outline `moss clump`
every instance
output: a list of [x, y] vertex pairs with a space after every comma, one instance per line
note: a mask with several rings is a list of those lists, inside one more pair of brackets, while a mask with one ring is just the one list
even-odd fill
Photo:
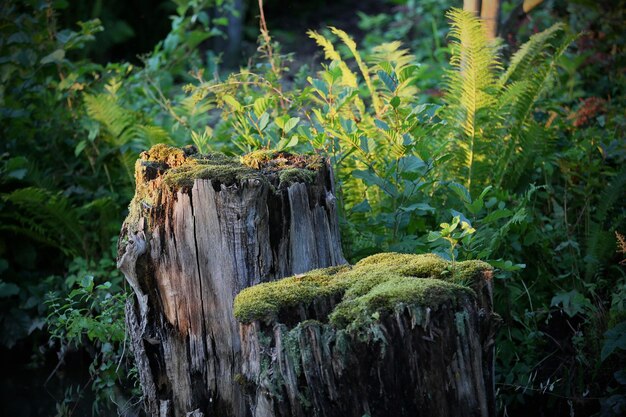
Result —
[[303, 275], [296, 276], [273, 282], [264, 283], [245, 289], [236, 297], [234, 307], [235, 315], [239, 320], [247, 322], [263, 317], [276, 315], [281, 308], [296, 306], [301, 303], [308, 304], [318, 297], [329, 296], [340, 290], [333, 278], [338, 273], [348, 269], [347, 265], [315, 270]]
[[412, 255], [392, 253], [385, 253], [371, 256], [360, 261], [353, 267], [344, 266], [317, 270], [301, 275], [244, 289], [235, 299], [234, 310], [236, 318], [243, 322], [276, 317], [281, 310], [300, 305], [307, 305], [319, 298], [338, 296], [342, 300], [329, 315], [329, 322], [340, 328], [356, 325], [377, 312], [391, 309], [400, 304], [415, 304], [423, 306], [436, 306], [450, 300], [455, 301], [459, 295], [474, 295], [473, 291], [466, 285], [468, 279], [477, 276], [479, 272], [491, 270], [489, 265], [480, 261], [467, 261], [453, 264], [435, 255]]
[[317, 173], [316, 171], [312, 171], [308, 169], [296, 168], [283, 169], [285, 170], [280, 171], [279, 176], [279, 187], [289, 186], [291, 184], [300, 182], [305, 183], [312, 183], [316, 180]]
[[277, 151], [269, 150], [256, 150], [240, 157], [240, 161], [242, 164], [255, 169], [260, 169], [261, 167], [277, 157], [279, 153]]
[[[311, 182], [315, 180], [316, 170], [320, 168], [324, 161], [322, 157], [315, 155], [297, 155], [275, 151], [265, 150], [254, 151], [239, 158], [234, 158], [218, 152], [213, 152], [206, 154], [199, 154], [194, 146], [179, 148], [159, 143], [141, 155], [140, 165], [144, 168], [142, 172], [162, 172], [164, 183], [173, 188], [185, 188], [192, 187], [195, 179], [211, 179], [223, 184], [230, 185], [239, 181], [252, 178], [266, 181], [272, 177], [278, 177], [279, 185], [297, 182]], [[151, 178], [137, 178], [138, 184]]]
[[239, 164], [233, 161], [225, 162], [215, 162], [208, 159], [196, 159], [189, 163], [172, 169], [166, 172], [163, 178], [164, 183], [171, 187], [176, 188], [187, 188], [192, 187], [196, 179], [208, 179], [215, 180], [226, 185], [231, 185], [241, 180], [255, 178], [263, 181], [262, 176], [256, 171], [248, 167]]

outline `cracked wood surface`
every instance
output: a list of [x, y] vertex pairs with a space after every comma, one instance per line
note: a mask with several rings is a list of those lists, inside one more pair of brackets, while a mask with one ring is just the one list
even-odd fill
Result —
[[232, 305], [235, 295], [245, 287], [318, 268], [345, 263], [341, 250], [331, 174], [328, 164], [319, 167], [314, 183], [295, 183], [280, 189], [272, 188], [271, 181], [244, 179], [228, 185], [209, 179], [196, 179], [191, 187], [173, 190], [161, 182], [163, 172], [137, 163], [137, 187], [150, 187], [155, 197], [149, 204], [141, 204], [140, 216], [131, 224], [125, 223], [121, 232], [119, 266], [137, 297], [127, 305], [127, 324], [143, 390], [146, 411], [153, 416], [250, 416], [237, 376], [241, 373], [241, 348], [238, 325], [233, 317]]

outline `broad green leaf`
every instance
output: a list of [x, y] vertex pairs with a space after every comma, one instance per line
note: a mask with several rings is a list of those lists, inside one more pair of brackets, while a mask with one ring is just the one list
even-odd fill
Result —
[[511, 272], [520, 270], [525, 268], [527, 266], [524, 264], [515, 264], [511, 261], [509, 260], [503, 261], [505, 260], [492, 260], [488, 262], [495, 268], [501, 269], [502, 270]]
[[594, 307], [589, 300], [582, 294], [575, 290], [572, 290], [568, 292], [561, 292], [554, 296], [551, 301], [551, 306], [557, 306], [561, 305], [563, 310], [568, 316], [572, 317], [580, 313], [582, 313]]
[[87, 141], [85, 140], [83, 140], [79, 142], [75, 148], [74, 152], [75, 156], [76, 156], [80, 155], [86, 146], [87, 145]]
[[430, 231], [427, 237], [427, 241], [432, 242], [439, 240], [441, 237], [442, 239], [442, 235], [440, 232], [434, 231]]
[[65, 50], [61, 49], [58, 49], [46, 56], [41, 59], [40, 63], [44, 65], [50, 63], [61, 63], [65, 56]]
[[369, 212], [371, 211], [371, 207], [368, 200], [364, 199], [361, 203], [359, 203], [354, 206], [353, 206], [351, 211], [355, 213], [362, 213]]
[[622, 350], [626, 350], [626, 321], [623, 321], [607, 331], [604, 335], [605, 339], [601, 352], [601, 361], [603, 361], [611, 355], [614, 351], [618, 349]]
[[326, 98], [328, 94], [328, 89], [325, 83], [322, 81], [318, 79], [309, 78], [308, 80], [313, 86], [320, 94], [323, 98]]
[[374, 122], [376, 126], [382, 130], [388, 131], [390, 128], [388, 124], [383, 121], [379, 119], [375, 119]]
[[398, 209], [407, 212], [420, 211], [431, 212], [435, 212], [435, 208], [426, 203], [417, 203], [407, 206], [402, 206]]
[[454, 182], [450, 182], [448, 185], [449, 190], [450, 189], [465, 203], [471, 204], [472, 200], [469, 191], [462, 185], [458, 183]]
[[284, 115], [277, 117], [274, 121], [274, 122], [279, 128], [284, 130], [286, 122], [289, 120], [289, 116], [285, 115]]
[[286, 122], [283, 129], [285, 133], [288, 133], [290, 131], [297, 125], [300, 120], [298, 117], [292, 117]]
[[367, 185], [377, 185], [381, 190], [389, 195], [394, 198], [398, 197], [398, 192], [396, 186], [388, 181], [384, 179], [379, 177], [373, 173], [369, 171], [365, 170], [354, 170], [352, 174], [356, 178], [362, 179]]
[[262, 131], [266, 128], [269, 122], [269, 117], [268, 113], [263, 113], [259, 118], [258, 125], [259, 123], [259, 129]]
[[384, 71], [381, 70], [377, 72], [379, 79], [383, 82], [389, 91], [393, 93], [396, 91], [397, 87], [397, 81]]
[[8, 283], [1, 281], [0, 282], [0, 298], [5, 298], [19, 293], [19, 287], [16, 285], [12, 283]]
[[514, 212], [508, 209], [499, 209], [484, 217], [481, 222], [483, 224], [488, 224], [495, 221], [500, 219], [505, 218], [512, 216]]
[[297, 145], [299, 140], [299, 138], [297, 135], [293, 135], [289, 141], [284, 147], [283, 149], [286, 149], [291, 148]]

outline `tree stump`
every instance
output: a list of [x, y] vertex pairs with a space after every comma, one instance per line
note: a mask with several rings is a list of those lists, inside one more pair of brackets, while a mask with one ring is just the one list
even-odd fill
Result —
[[241, 323], [240, 330], [244, 363], [240, 382], [245, 386], [253, 417], [352, 417], [421, 416], [436, 417], [495, 416], [493, 361], [494, 355], [494, 335], [500, 321], [498, 316], [492, 312], [491, 269], [488, 264], [478, 261], [450, 263], [434, 255], [378, 254], [362, 260], [353, 267], [345, 266], [327, 268], [242, 290], [235, 300], [235, 314]]
[[237, 417], [249, 414], [237, 379], [241, 372], [241, 345], [232, 306], [235, 295], [248, 286], [315, 269], [345, 263], [341, 250], [331, 171], [326, 160], [317, 156], [299, 156], [282, 153], [256, 152], [237, 160], [218, 153], [200, 155], [192, 147], [181, 149], [158, 145], [141, 155], [136, 164], [136, 192], [120, 235], [118, 265], [137, 296], [126, 305], [127, 322], [144, 397], [145, 410], [152, 416], [202, 416]]

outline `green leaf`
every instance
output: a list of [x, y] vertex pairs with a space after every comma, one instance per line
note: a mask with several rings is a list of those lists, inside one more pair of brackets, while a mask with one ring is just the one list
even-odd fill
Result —
[[389, 195], [394, 198], [398, 198], [398, 192], [396, 186], [388, 181], [384, 179], [379, 177], [373, 173], [367, 170], [354, 170], [352, 174], [355, 178], [361, 179], [368, 185], [376, 185], [383, 191]]
[[80, 284], [82, 288], [88, 290], [86, 291], [90, 291], [93, 289], [94, 285], [94, 277], [91, 275], [85, 275], [82, 279], [80, 283]]
[[2, 281], [0, 281], [0, 298], [5, 298], [19, 293], [19, 287], [16, 285], [12, 283], [6, 283]]
[[484, 217], [481, 222], [483, 224], [487, 224], [496, 221], [500, 219], [505, 218], [512, 216], [514, 212], [508, 209], [499, 209], [495, 211]]
[[476, 199], [470, 204], [466, 203], [465, 206], [468, 210], [469, 212], [473, 214], [477, 214], [481, 211], [484, 206], [483, 200], [481, 199]]
[[417, 203], [407, 206], [402, 206], [398, 209], [407, 212], [420, 211], [431, 212], [435, 212], [435, 208], [426, 203]]
[[601, 361], [603, 361], [611, 355], [614, 351], [618, 349], [622, 350], [626, 350], [626, 321], [623, 321], [607, 331], [604, 335], [605, 339], [602, 349], [601, 354]]
[[288, 133], [290, 131], [297, 125], [300, 120], [298, 117], [292, 117], [286, 122], [283, 129], [285, 133]]
[[527, 266], [524, 264], [513, 264], [513, 262], [509, 260], [503, 261], [505, 260], [493, 260], [488, 262], [495, 268], [502, 269], [500, 270], [512, 272], [520, 270], [525, 268]]
[[557, 306], [562, 305], [562, 309], [568, 316], [572, 317], [580, 313], [582, 313], [593, 308], [593, 306], [589, 300], [582, 294], [575, 290], [572, 290], [568, 292], [562, 292], [553, 297], [551, 302], [551, 306]]
[[269, 114], [267, 113], [263, 113], [260, 117], [258, 122], [259, 126], [259, 129], [262, 131], [266, 128], [269, 122]]
[[379, 129], [387, 131], [391, 129], [390, 128], [388, 124], [383, 121], [379, 119], [375, 119], [374, 122], [375, 124]]
[[394, 96], [390, 101], [390, 105], [395, 109], [400, 105], [401, 101], [399, 97], [398, 96]]
[[380, 70], [377, 74], [380, 79], [384, 83], [388, 90], [392, 92], [392, 93], [396, 91], [397, 85], [397, 81], [384, 71]]
[[216, 25], [223, 26], [227, 26], [228, 24], [228, 18], [226, 17], [221, 17], [217, 18], [214, 18], [213, 20], [213, 24]]
[[469, 191], [462, 185], [458, 183], [454, 182], [450, 182], [448, 185], [449, 190], [450, 189], [465, 203], [471, 204], [472, 200]]
[[432, 242], [434, 242], [442, 238], [442, 234], [440, 232], [434, 231], [430, 231], [427, 237], [427, 241]]
[[362, 213], [369, 212], [371, 211], [371, 207], [368, 200], [364, 199], [361, 203], [359, 203], [354, 206], [353, 206], [351, 211], [354, 213]]
[[50, 63], [61, 63], [65, 56], [65, 50], [61, 49], [58, 49], [46, 56], [41, 59], [40, 63], [44, 65]]
[[77, 156], [83, 151], [87, 144], [87, 140], [83, 140], [79, 142], [75, 148], [74, 154]]
[[323, 98], [326, 98], [328, 94], [328, 89], [325, 83], [319, 79], [315, 79], [309, 78], [308, 80], [313, 86], [320, 94]]
[[25, 33], [20, 31], [20, 32], [13, 33], [12, 35], [8, 37], [7, 42], [7, 44], [14, 44], [16, 43], [21, 44], [30, 43], [31, 41], [30, 37]]
[[277, 117], [274, 121], [274, 122], [280, 129], [284, 129], [286, 123], [289, 119], [289, 116], [285, 115], [281, 115], [283, 116]]
[[291, 138], [284, 146], [280, 147], [282, 149], [287, 149], [296, 146], [298, 143], [299, 139], [297, 135], [293, 135]]

